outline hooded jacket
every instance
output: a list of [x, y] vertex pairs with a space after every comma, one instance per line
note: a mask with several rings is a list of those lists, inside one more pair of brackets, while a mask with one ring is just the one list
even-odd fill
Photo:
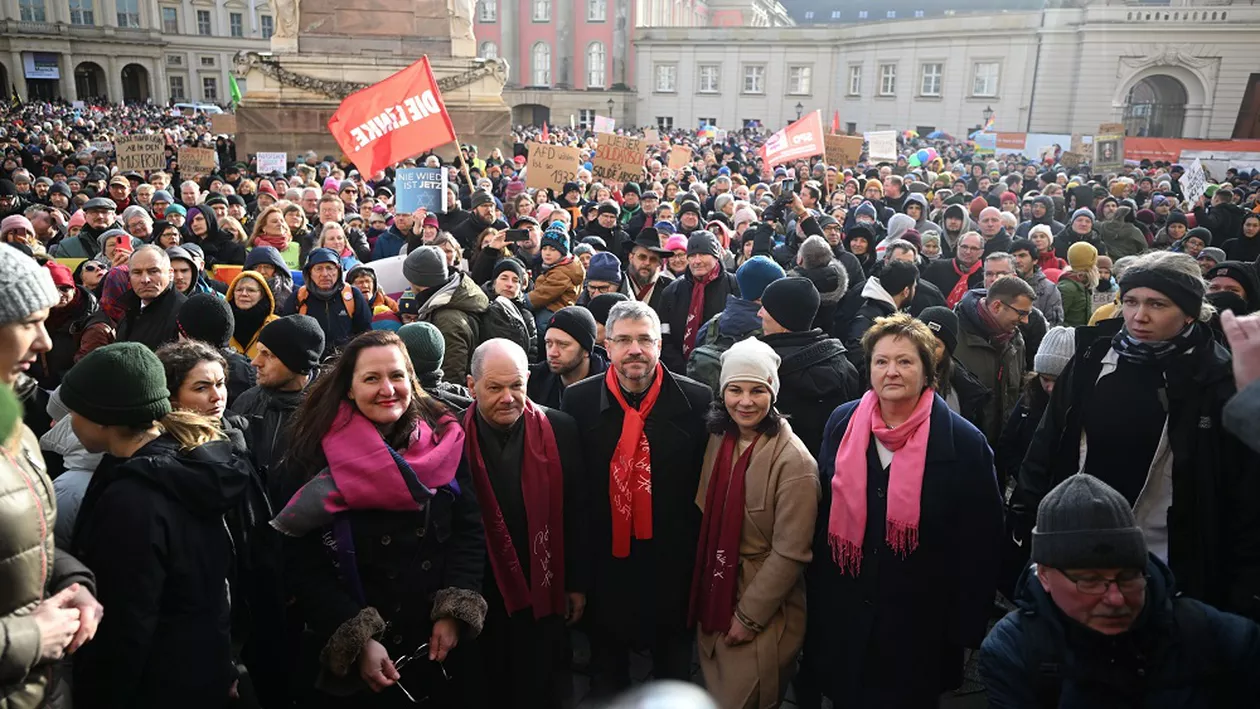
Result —
[[295, 289], [292, 273], [279, 251], [273, 247], [265, 246], [252, 248], [246, 257], [245, 270], [257, 270], [256, 266], [263, 264], [268, 264], [275, 268], [275, 275], [267, 280], [276, 304], [276, 315], [280, 314], [282, 309]]
[[1044, 215], [1040, 217], [1034, 217], [1019, 224], [1015, 233], [1016, 238], [1027, 238], [1032, 228], [1038, 225], [1045, 225], [1049, 227], [1052, 235], [1063, 231], [1064, 225], [1054, 219], [1056, 206], [1052, 197], [1041, 195], [1033, 198], [1033, 202], [1042, 205], [1045, 209]]
[[[209, 207], [202, 206], [198, 207], [207, 222], [207, 230], [204, 236], [199, 239], [192, 239], [193, 243], [199, 243], [205, 255], [206, 270], [211, 271], [217, 264], [234, 265], [243, 265], [246, 260], [245, 244], [239, 242], [228, 232], [220, 228], [214, 211]], [[188, 216], [188, 234], [191, 234], [191, 225], [192, 217]]]
[[[312, 316], [318, 321], [325, 334], [324, 357], [341, 348], [355, 336], [371, 328], [372, 311], [361, 292], [345, 283], [339, 258], [329, 257], [323, 251], [312, 254], [303, 270], [305, 286], [293, 292], [283, 308], [284, 315], [300, 313]], [[311, 269], [319, 263], [334, 263], [339, 269], [338, 277], [329, 293], [321, 294], [312, 286]], [[348, 311], [344, 303], [353, 299], [354, 307], [353, 317]]]
[[1208, 206], [1207, 208], [1197, 206], [1194, 211], [1197, 225], [1208, 228], [1212, 234], [1212, 243], [1207, 245], [1219, 247], [1227, 240], [1242, 236], [1242, 225], [1247, 213], [1233, 202]]
[[816, 455], [821, 447], [825, 425], [832, 411], [842, 404], [860, 397], [865, 389], [857, 370], [847, 357], [844, 345], [818, 327], [804, 332], [787, 332], [760, 336], [779, 356], [780, 390], [775, 405], [780, 412], [791, 417], [794, 424], [794, 431], [812, 455]]
[[943, 233], [942, 227], [929, 220], [930, 208], [926, 199], [922, 193], [912, 192], [907, 195], [903, 207], [911, 203], [918, 203], [921, 207], [921, 216], [916, 222], [913, 228], [918, 231], [921, 236], [930, 232]]
[[840, 304], [848, 292], [850, 284], [849, 274], [838, 260], [833, 259], [825, 265], [817, 268], [807, 268], [799, 267], [787, 274], [791, 277], [804, 277], [812, 282], [820, 297], [820, 304], [811, 327], [830, 331]]
[[861, 346], [861, 337], [873, 324], [875, 319], [893, 314], [898, 311], [898, 307], [892, 297], [881, 284], [878, 277], [867, 278], [861, 294], [863, 301], [853, 318], [844, 323], [839, 319], [835, 320], [833, 333], [843, 344], [847, 351], [846, 355], [860, 374], [864, 376], [866, 367], [864, 351]]
[[233, 545], [225, 528], [224, 515], [238, 506], [251, 482], [248, 464], [236, 458], [229, 440], [214, 441], [190, 450], [181, 450], [174, 439], [165, 434], [142, 447], [129, 459], [106, 457], [91, 478], [74, 537], [86, 563], [97, 573], [100, 600], [115, 621], [102, 623], [98, 635], [75, 655], [75, 692], [83, 706], [111, 707], [220, 706], [235, 676], [232, 660], [228, 594], [225, 585], [233, 570]]
[[452, 274], [445, 284], [427, 292], [418, 314], [418, 319], [432, 323], [442, 333], [445, 345], [445, 352], [441, 367], [445, 379], [452, 382], [466, 381], [472, 353], [482, 340], [481, 333], [481, 316], [489, 308], [489, 299], [479, 286], [464, 274], [457, 272]]
[[[229, 286], [226, 298], [234, 314], [237, 328], [233, 333], [229, 345], [235, 352], [242, 354], [251, 361], [258, 353], [257, 343], [260, 333], [267, 324], [280, 318], [274, 313], [275, 307], [275, 299], [265, 279], [259, 273], [252, 271], [241, 271]], [[253, 307], [258, 308], [265, 303], [266, 314], [257, 325], [256, 329], [247, 336], [241, 331], [242, 316], [235, 304], [234, 298], [236, 287], [243, 280], [252, 280], [259, 286], [263, 293], [263, 299]], [[245, 341], [241, 341], [237, 336], [243, 336]]]
[[371, 296], [364, 296], [368, 301], [369, 307], [374, 311], [379, 306], [384, 306], [393, 312], [398, 313], [398, 303], [383, 292], [380, 288], [379, 281], [375, 270], [368, 266], [360, 264], [350, 269], [346, 277], [346, 282], [352, 285], [361, 275], [367, 275], [371, 277], [373, 283]]
[[1098, 222], [1095, 221], [1089, 233], [1082, 235], [1073, 231], [1071, 223], [1067, 224], [1062, 230], [1055, 235], [1053, 242], [1054, 251], [1058, 257], [1066, 259], [1069, 248], [1079, 241], [1086, 241], [1095, 247], [1100, 255], [1110, 255], [1104, 242], [1098, 230]]
[[[942, 252], [940, 260], [951, 258], [955, 255], [958, 241], [962, 234], [972, 231], [978, 231], [978, 227], [972, 219], [966, 207], [958, 204], [953, 204], [946, 207], [942, 216], [940, 229], [942, 236], [941, 246]], [[956, 231], [950, 231], [947, 226], [947, 219], [952, 218], [962, 219], [962, 227]]]
[[1106, 246], [1106, 254], [1115, 259], [1141, 254], [1147, 250], [1147, 241], [1135, 224], [1133, 213], [1130, 207], [1121, 205], [1101, 224], [1096, 226], [1100, 239]]
[[1064, 308], [1061, 294], [1055, 283], [1051, 281], [1040, 268], [1035, 267], [1031, 275], [1023, 279], [1033, 288], [1036, 295], [1034, 306], [1042, 312], [1049, 326], [1054, 326], [1063, 322], [1064, 316]]

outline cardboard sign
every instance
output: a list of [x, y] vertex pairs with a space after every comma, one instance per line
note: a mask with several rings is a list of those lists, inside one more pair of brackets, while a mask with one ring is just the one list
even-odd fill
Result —
[[207, 148], [200, 148], [181, 146], [178, 152], [179, 165], [183, 174], [209, 174], [214, 172], [217, 166], [215, 150]]
[[407, 168], [397, 170], [395, 175], [396, 209], [398, 213], [413, 213], [420, 208], [425, 208], [429, 213], [436, 214], [446, 212], [447, 182], [447, 171], [441, 168]]
[[1207, 178], [1200, 158], [1195, 158], [1194, 162], [1188, 167], [1186, 171], [1179, 179], [1179, 183], [1186, 200], [1193, 205], [1206, 193], [1207, 183]]
[[77, 100], [72, 102], [72, 108], [79, 110], [85, 110], [86, 106], [85, 102], [81, 100]]
[[233, 114], [222, 113], [224, 114], [215, 114], [211, 116], [211, 125], [213, 133], [232, 135], [237, 132], [237, 117]]
[[162, 135], [137, 135], [123, 136], [119, 135], [115, 141], [115, 148], [118, 166], [121, 171], [148, 171], [165, 169], [165, 141]]
[[645, 131], [644, 140], [651, 146], [660, 142], [659, 132], [655, 129], [646, 129]]
[[869, 144], [869, 160], [874, 161], [886, 161], [895, 162], [898, 156], [897, 151], [897, 131], [878, 131], [865, 134]]
[[1100, 135], [1123, 134], [1126, 132], [1123, 123], [1106, 123], [1100, 124], [1099, 131]]
[[258, 173], [261, 175], [268, 175], [274, 173], [284, 173], [287, 168], [287, 152], [261, 152], [256, 155]]
[[1060, 155], [1059, 160], [1061, 165], [1072, 170], [1078, 167], [1085, 161], [1084, 155], [1074, 152], [1065, 152]]
[[604, 133], [598, 133], [596, 152], [593, 161], [592, 177], [606, 184], [621, 184], [639, 180], [643, 173], [643, 165], [646, 149], [645, 141], [641, 138]]
[[579, 148], [550, 145], [531, 142], [527, 144], [529, 157], [526, 172], [526, 187], [533, 189], [550, 189], [559, 194], [564, 184], [575, 180], [581, 163]]
[[669, 153], [668, 164], [669, 169], [674, 170], [680, 170], [691, 162], [692, 158], [692, 153], [691, 149], [684, 146], [672, 146]]
[[593, 123], [592, 130], [597, 133], [610, 133], [615, 130], [615, 119], [604, 116], [596, 115]]
[[825, 160], [828, 165], [844, 168], [854, 166], [860, 161], [863, 145], [863, 138], [854, 136], [824, 135], [825, 145]]
[[1100, 125], [1099, 132], [1094, 139], [1094, 159], [1092, 164], [1095, 171], [1099, 172], [1118, 171], [1124, 166], [1124, 129], [1123, 124], [1109, 123]]

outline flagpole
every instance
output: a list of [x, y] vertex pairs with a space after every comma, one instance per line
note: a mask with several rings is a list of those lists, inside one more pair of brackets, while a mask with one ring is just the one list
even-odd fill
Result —
[[468, 167], [468, 160], [463, 157], [461, 149], [461, 144], [453, 129], [452, 128], [452, 135], [456, 136], [454, 142], [456, 146], [457, 154], [459, 156], [461, 165], [461, 171], [467, 182], [470, 188], [470, 192], [476, 191], [476, 187], [471, 179]]

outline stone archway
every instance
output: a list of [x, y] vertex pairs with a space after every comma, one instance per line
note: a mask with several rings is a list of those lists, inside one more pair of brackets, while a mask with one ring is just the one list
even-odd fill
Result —
[[535, 104], [519, 104], [512, 107], [512, 124], [523, 125], [541, 126], [545, 122], [550, 123], [551, 119], [551, 109], [545, 105]]
[[132, 63], [124, 66], [121, 72], [123, 95], [123, 100], [128, 103], [143, 103], [148, 101], [151, 95], [150, 90], [149, 72], [145, 67], [139, 64]]
[[84, 61], [77, 65], [74, 71], [74, 77], [77, 96], [82, 100], [89, 101], [95, 98], [108, 100], [108, 90], [105, 72], [100, 65], [90, 61]]
[[1141, 137], [1183, 137], [1188, 97], [1185, 85], [1177, 79], [1166, 74], [1154, 74], [1137, 81], [1130, 89], [1126, 98], [1123, 120], [1127, 135]]

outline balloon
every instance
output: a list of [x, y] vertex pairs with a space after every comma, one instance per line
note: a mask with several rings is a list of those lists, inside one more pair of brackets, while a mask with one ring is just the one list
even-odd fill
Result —
[[925, 149], [929, 156], [928, 160], [924, 162], [930, 162], [931, 160], [938, 159], [939, 155], [936, 149], [932, 147]]
[[593, 163], [589, 161], [583, 164], [584, 169], [589, 171], [593, 169]]
[[915, 157], [918, 159], [918, 164], [922, 164], [928, 162], [930, 159], [929, 155], [927, 151], [922, 149], [915, 153]]
[[921, 166], [920, 154], [923, 152], [921, 150], [920, 152], [910, 156], [908, 159], [908, 164], [913, 167]]

